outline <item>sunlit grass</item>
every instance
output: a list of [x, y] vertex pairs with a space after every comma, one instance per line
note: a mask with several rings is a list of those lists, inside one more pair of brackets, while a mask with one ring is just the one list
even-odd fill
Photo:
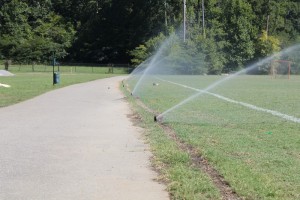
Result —
[[158, 125], [153, 123], [153, 116], [151, 115], [136, 104], [133, 97], [126, 90], [122, 90], [128, 97], [130, 103], [135, 112], [138, 112], [142, 120], [139, 125], [145, 128], [145, 133], [147, 141], [150, 143], [151, 149], [154, 155], [152, 162], [156, 169], [160, 171], [161, 176], [160, 180], [166, 182], [168, 192], [170, 193], [171, 199], [185, 199], [190, 200], [207, 199], [216, 200], [221, 198], [218, 188], [214, 186], [209, 176], [193, 166], [189, 155], [178, 147], [175, 142], [170, 139]]
[[16, 75], [7, 77], [0, 76], [0, 83], [9, 85], [12, 87], [8, 88], [0, 87], [0, 107], [2, 107], [10, 105], [29, 99], [33, 97], [54, 89], [74, 84], [79, 83], [90, 81], [103, 78], [114, 76], [114, 74], [85, 73], [60, 73], [60, 84], [53, 85], [53, 74], [50, 72], [45, 73], [43, 72], [25, 73], [21, 73], [15, 72]]
[[[300, 124], [273, 115], [269, 113], [255, 110], [217, 98], [206, 93], [193, 99], [182, 106], [164, 115], [164, 122], [174, 129], [178, 137], [201, 152], [225, 178], [239, 195], [248, 199], [300, 199], [300, 181]], [[300, 77], [292, 76], [290, 80], [286, 79], [273, 79], [268, 76], [239, 76], [217, 86], [209, 91], [237, 101], [250, 104], [258, 107], [275, 111], [294, 117], [300, 117]], [[136, 95], [149, 107], [160, 114], [196, 93], [191, 89], [161, 81], [152, 77], [142, 82]], [[164, 79], [202, 90], [223, 76], [165, 76]], [[128, 81], [129, 85], [134, 86], [134, 82]], [[159, 84], [153, 87], [153, 82]]]

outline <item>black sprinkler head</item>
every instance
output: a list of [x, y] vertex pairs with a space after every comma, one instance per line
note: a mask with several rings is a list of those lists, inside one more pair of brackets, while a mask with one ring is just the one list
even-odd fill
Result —
[[132, 92], [131, 95], [132, 96], [137, 99], [140, 99], [139, 96], [135, 96]]
[[158, 115], [159, 116], [154, 116], [154, 122], [162, 122], [163, 121], [163, 117]]

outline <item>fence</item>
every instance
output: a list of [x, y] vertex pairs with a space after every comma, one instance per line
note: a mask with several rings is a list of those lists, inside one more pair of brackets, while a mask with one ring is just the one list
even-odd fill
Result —
[[[107, 73], [116, 74], [126, 74], [130, 73], [133, 69], [133, 67], [129, 65], [119, 64], [118, 65], [114, 64], [98, 65], [75, 63], [63, 63], [61, 66], [60, 64], [54, 67], [56, 71], [59, 67], [60, 72], [65, 73], [96, 73], [103, 74]], [[29, 65], [15, 64], [9, 66], [9, 71], [16, 72], [52, 72], [53, 70], [53, 66], [51, 65], [35, 64], [37, 65]], [[3, 64], [3, 68], [4, 70], [4, 66]]]

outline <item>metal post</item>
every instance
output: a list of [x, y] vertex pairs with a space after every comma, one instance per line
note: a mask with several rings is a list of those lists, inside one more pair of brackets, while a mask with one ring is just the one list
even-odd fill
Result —
[[266, 33], [266, 36], [268, 40], [269, 25], [269, 21], [270, 15], [268, 15], [267, 18]]
[[52, 59], [53, 73], [53, 85], [55, 85], [54, 75], [55, 71], [55, 52], [53, 51], [52, 55]]
[[183, 37], [185, 43], [186, 37], [186, 0], [183, 0]]
[[269, 25], [270, 13], [269, 14], [270, 4], [270, 0], [268, 0], [268, 12], [267, 19], [266, 30], [266, 34], [268, 40]]
[[205, 39], [205, 13], [204, 0], [202, 0], [202, 21], [203, 35]]
[[290, 75], [291, 67], [291, 62], [288, 62], [288, 79], [290, 79]]
[[164, 4], [165, 8], [165, 14], [164, 12], [165, 18], [165, 26], [167, 29], [168, 24], [167, 17], [167, 4], [166, 0], [165, 0]]

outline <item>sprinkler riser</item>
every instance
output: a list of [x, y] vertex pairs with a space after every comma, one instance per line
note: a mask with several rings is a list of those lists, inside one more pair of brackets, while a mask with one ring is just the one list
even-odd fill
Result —
[[159, 123], [163, 121], [163, 117], [158, 115], [157, 117], [155, 114], [154, 118], [154, 122], [158, 122]]

